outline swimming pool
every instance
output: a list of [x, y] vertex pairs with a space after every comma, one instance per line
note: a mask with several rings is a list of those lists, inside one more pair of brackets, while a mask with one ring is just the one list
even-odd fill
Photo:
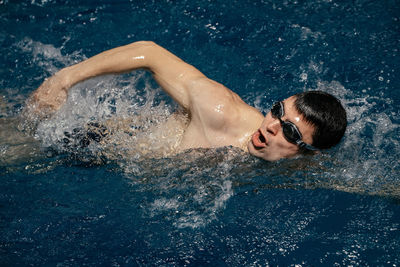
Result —
[[[327, 265], [398, 266], [400, 246], [399, 109], [399, 79], [400, 7], [397, 1], [186, 1], [32, 1], [23, 3], [3, 0], [0, 4], [1, 39], [0, 158], [0, 263], [5, 266], [26, 265], [124, 265], [212, 265], [216, 266]], [[75, 150], [65, 148], [60, 140], [66, 131], [71, 131], [91, 120], [99, 121], [117, 116], [123, 118], [140, 115], [142, 128], [152, 133], [151, 123], [163, 121], [177, 107], [161, 91], [149, 75], [143, 72], [97, 78], [75, 86], [66, 106], [53, 118], [39, 124], [33, 139], [18, 131], [25, 124], [17, 119], [29, 94], [47, 77], [61, 68], [105, 50], [138, 40], [153, 40], [237, 93], [247, 102], [266, 112], [275, 101], [307, 89], [320, 89], [338, 96], [345, 105], [349, 116], [349, 128], [340, 146], [313, 158], [294, 159], [268, 163], [243, 155], [234, 148], [191, 150], [178, 155], [161, 156], [151, 159], [136, 153], [134, 140], [122, 137], [110, 147], [97, 145]], [[105, 148], [113, 154], [104, 156]]]

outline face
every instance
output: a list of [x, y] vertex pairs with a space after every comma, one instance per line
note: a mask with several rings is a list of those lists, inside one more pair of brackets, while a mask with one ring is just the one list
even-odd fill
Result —
[[[299, 147], [295, 144], [289, 142], [285, 139], [279, 119], [271, 117], [271, 112], [269, 112], [264, 119], [259, 129], [253, 134], [251, 139], [248, 144], [249, 153], [253, 155], [264, 159], [268, 161], [274, 161], [283, 158], [289, 158], [295, 156], [299, 151]], [[289, 121], [295, 124], [301, 133], [303, 141], [308, 144], [312, 144], [312, 135], [314, 131], [314, 127], [311, 125], [306, 123], [301, 115], [297, 111], [294, 104], [296, 98], [293, 96], [283, 101], [284, 105], [284, 115], [281, 119], [284, 121]]]

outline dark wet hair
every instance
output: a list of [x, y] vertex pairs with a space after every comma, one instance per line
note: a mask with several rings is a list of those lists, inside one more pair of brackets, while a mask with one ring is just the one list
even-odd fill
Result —
[[298, 112], [303, 115], [305, 121], [315, 127], [315, 130], [312, 137], [313, 141], [312, 146], [321, 149], [327, 149], [339, 143], [346, 130], [347, 120], [346, 112], [339, 100], [335, 97], [325, 92], [319, 91], [307, 91], [295, 95], [296, 99], [295, 102], [295, 106]]

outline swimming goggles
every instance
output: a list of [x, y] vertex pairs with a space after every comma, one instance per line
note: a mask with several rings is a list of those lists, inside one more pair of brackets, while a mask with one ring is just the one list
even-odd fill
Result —
[[279, 119], [283, 131], [283, 135], [288, 142], [298, 145], [301, 148], [311, 150], [318, 150], [318, 149], [302, 141], [302, 135], [299, 130], [295, 124], [289, 121], [284, 121], [280, 118], [284, 116], [284, 106], [283, 102], [276, 102], [271, 109], [271, 114], [273, 118], [275, 118]]

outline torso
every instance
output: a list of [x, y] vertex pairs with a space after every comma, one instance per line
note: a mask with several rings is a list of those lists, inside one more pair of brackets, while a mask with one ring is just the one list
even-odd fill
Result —
[[[129, 148], [130, 154], [140, 153], [142, 155], [148, 155], [152, 157], [162, 157], [177, 153], [192, 148], [212, 148], [228, 146], [238, 147], [247, 152], [247, 144], [253, 134], [260, 126], [264, 117], [258, 110], [248, 105], [237, 95], [225, 87], [216, 84], [217, 88], [212, 95], [202, 94], [192, 102], [191, 110], [188, 113], [180, 112], [175, 113], [166, 121], [160, 125], [148, 128], [144, 134], [133, 133], [134, 139], [129, 144]], [[112, 140], [111, 143], [116, 144], [119, 140]], [[120, 129], [123, 127], [117, 126], [116, 128]], [[133, 117], [132, 121], [137, 121]], [[126, 147], [126, 143], [122, 146]], [[198, 90], [202, 89], [200, 86]]]
[[[203, 120], [191, 120], [186, 128], [179, 146], [180, 151], [181, 150], [200, 147], [207, 148], [230, 146], [238, 147], [247, 152], [247, 144], [250, 139], [252, 134], [259, 128], [263, 119], [263, 115], [256, 109], [246, 104], [237, 96], [236, 102], [233, 109], [231, 108], [220, 109], [214, 108], [201, 118]], [[219, 122], [214, 125], [206, 119], [211, 118]]]

